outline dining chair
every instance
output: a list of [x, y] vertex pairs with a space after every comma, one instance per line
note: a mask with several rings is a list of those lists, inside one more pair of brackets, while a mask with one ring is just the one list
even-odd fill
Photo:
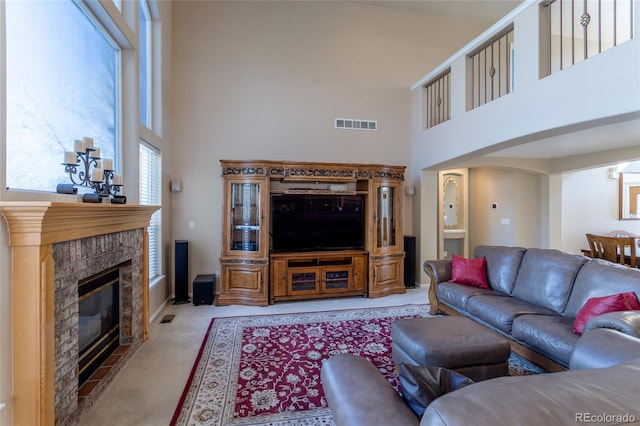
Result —
[[640, 235], [635, 234], [631, 232], [624, 230], [613, 230], [604, 234], [605, 236], [622, 237], [634, 237], [636, 241], [636, 245], [640, 248]]
[[588, 241], [592, 257], [606, 260], [635, 268], [637, 267], [636, 252], [636, 242], [634, 236], [617, 237], [591, 234], [587, 233], [586, 237]]

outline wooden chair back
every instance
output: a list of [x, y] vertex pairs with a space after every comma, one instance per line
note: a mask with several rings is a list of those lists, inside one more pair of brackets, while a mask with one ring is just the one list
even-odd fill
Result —
[[636, 252], [636, 245], [635, 238], [631, 236], [625, 237], [616, 237], [591, 234], [586, 234], [592, 257], [602, 259], [632, 267], [637, 267]]

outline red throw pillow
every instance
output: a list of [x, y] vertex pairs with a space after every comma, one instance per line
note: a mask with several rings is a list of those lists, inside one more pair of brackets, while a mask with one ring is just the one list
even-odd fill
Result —
[[490, 288], [488, 282], [486, 272], [486, 258], [484, 257], [473, 259], [468, 259], [452, 254], [452, 276], [449, 282], [459, 283], [487, 289]]
[[640, 303], [634, 292], [626, 292], [600, 297], [595, 297], [588, 299], [584, 306], [580, 310], [574, 322], [573, 331], [576, 334], [581, 335], [587, 322], [594, 317], [610, 312], [624, 311], [629, 310], [640, 310]]

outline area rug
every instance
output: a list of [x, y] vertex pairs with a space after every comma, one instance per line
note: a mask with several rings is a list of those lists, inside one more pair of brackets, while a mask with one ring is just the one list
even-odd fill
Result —
[[[329, 425], [333, 424], [320, 381], [320, 370], [323, 362], [334, 354], [345, 352], [368, 358], [397, 390], [398, 384], [391, 355], [390, 323], [399, 318], [428, 317], [428, 305], [404, 305], [406, 306], [291, 314], [222, 318], [212, 320], [170, 425]], [[524, 360], [512, 357], [509, 364], [513, 374], [536, 374]]]

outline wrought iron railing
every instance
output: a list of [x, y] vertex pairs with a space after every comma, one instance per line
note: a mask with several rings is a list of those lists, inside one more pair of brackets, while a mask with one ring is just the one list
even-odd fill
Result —
[[450, 119], [451, 117], [450, 94], [450, 69], [424, 85], [424, 101], [426, 114], [425, 119], [425, 128], [427, 129], [439, 124]]
[[634, 28], [634, 0], [546, 0], [541, 3], [540, 15], [541, 29], [541, 77], [546, 76], [594, 56], [633, 38]]
[[507, 94], [513, 90], [513, 73], [514, 37], [513, 25], [502, 32], [468, 56], [468, 60], [470, 72], [468, 76], [469, 99], [468, 110], [476, 108]]

